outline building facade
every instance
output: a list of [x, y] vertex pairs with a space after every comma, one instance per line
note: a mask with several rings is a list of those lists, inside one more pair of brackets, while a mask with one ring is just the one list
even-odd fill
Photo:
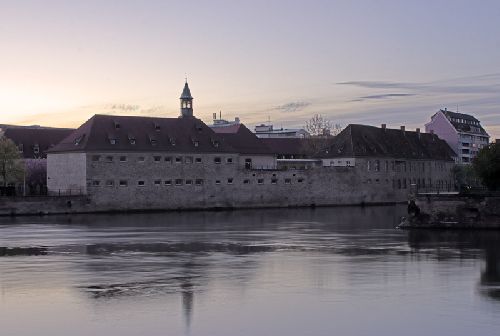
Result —
[[434, 133], [447, 142], [457, 155], [457, 163], [464, 164], [470, 164], [477, 155], [478, 151], [489, 144], [489, 136], [481, 125], [480, 121], [468, 114], [459, 113], [448, 111], [447, 108], [440, 110], [431, 117], [431, 121], [425, 125], [426, 132], [430, 133]]
[[[216, 132], [194, 116], [182, 101], [193, 97], [182, 94], [181, 99], [181, 114], [180, 118], [159, 118], [95, 115], [48, 153], [48, 183], [50, 194], [82, 194], [87, 196], [88, 202], [84, 211], [192, 209], [266, 207], [288, 207], [317, 205], [364, 204], [406, 202], [411, 183], [448, 190], [453, 184], [451, 173], [452, 160], [449, 155], [449, 146], [434, 135], [375, 128], [370, 126], [350, 125], [336, 137], [335, 143], [323, 151], [320, 156], [295, 159], [315, 161], [314, 165], [303, 167], [299, 163], [280, 166], [277, 161], [277, 153], [242, 124]], [[388, 148], [387, 145], [397, 141], [398, 145]], [[365, 137], [371, 137], [367, 144]], [[365, 145], [359, 145], [361, 139]]]

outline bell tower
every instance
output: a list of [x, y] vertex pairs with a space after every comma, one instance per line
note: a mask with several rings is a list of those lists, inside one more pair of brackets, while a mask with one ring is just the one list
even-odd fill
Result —
[[193, 117], [193, 106], [192, 104], [193, 98], [190, 91], [187, 80], [186, 81], [180, 98], [181, 110], [181, 117]]

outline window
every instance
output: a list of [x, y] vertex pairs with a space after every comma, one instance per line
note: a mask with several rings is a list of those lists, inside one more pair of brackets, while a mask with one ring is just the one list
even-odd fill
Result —
[[215, 183], [216, 185], [220, 185], [221, 181], [220, 180], [216, 180]]
[[120, 129], [120, 125], [121, 126], [119, 122], [115, 121], [114, 122], [115, 129]]
[[138, 158], [138, 162], [144, 162], [145, 161], [145, 157], [141, 156], [139, 157]]
[[145, 181], [140, 180], [140, 181], [137, 182], [137, 185], [141, 187], [144, 186], [145, 186]]
[[154, 183], [155, 186], [160, 186], [161, 184], [161, 180], [155, 180]]
[[227, 180], [227, 184], [233, 184], [233, 178], [228, 178]]
[[172, 157], [166, 157], [165, 156], [164, 161], [168, 163], [172, 163]]
[[291, 184], [291, 179], [289, 178], [285, 178], [285, 184]]
[[109, 187], [113, 187], [114, 185], [114, 181], [112, 180], [107, 180], [106, 182], [106, 186]]
[[305, 180], [303, 178], [298, 178], [298, 183], [301, 183]]
[[192, 185], [192, 180], [191, 179], [187, 179], [186, 181], [185, 179], [185, 184], [188, 185]]
[[374, 170], [378, 172], [379, 170], [380, 172], [380, 162], [379, 160], [375, 160], [375, 168]]
[[368, 161], [367, 164], [367, 170], [370, 171], [371, 169], [371, 161]]
[[126, 180], [120, 180], [119, 182], [119, 186], [123, 187], [127, 187], [128, 185], [128, 181]]
[[190, 164], [193, 163], [193, 157], [185, 157], [185, 160], [184, 160], [186, 164]]
[[135, 137], [130, 137], [129, 135], [129, 142], [131, 145], [135, 145], [136, 144], [136, 140]]
[[153, 156], [154, 160], [154, 162], [160, 162], [161, 160], [161, 156]]
[[159, 132], [161, 130], [161, 126], [159, 124], [155, 123], [154, 122], [154, 126], [155, 130]]
[[18, 145], [18, 149], [20, 153], [23, 153], [23, 144], [22, 143]]
[[171, 180], [165, 180], [164, 183], [165, 186], [171, 186], [172, 182]]
[[35, 144], [33, 150], [34, 154], [39, 154], [40, 151], [39, 146], [40, 145]]
[[127, 157], [125, 156], [120, 156], [120, 162], [126, 162], [127, 161]]
[[264, 179], [258, 179], [257, 182], [259, 184], [263, 184], [264, 183]]
[[232, 164], [233, 162], [233, 158], [227, 158], [226, 161], [227, 164]]
[[250, 180], [248, 179], [244, 179], [243, 184], [250, 184]]
[[251, 169], [252, 165], [252, 159], [250, 158], [246, 158], [245, 161], [245, 168], [247, 169]]
[[92, 183], [93, 186], [100, 186], [100, 181], [98, 180], [93, 180]]
[[195, 162], [198, 163], [202, 163], [202, 158], [200, 157], [196, 157]]
[[193, 143], [195, 147], [198, 147], [199, 145], [199, 141], [197, 140], [196, 139]]
[[183, 184], [183, 180], [181, 179], [176, 179], [175, 182], [176, 187], [177, 186], [181, 186]]
[[182, 163], [182, 157], [176, 157], [175, 159], [175, 163]]
[[110, 163], [113, 162], [113, 156], [106, 156], [106, 162]]
[[221, 162], [221, 158], [219, 157], [215, 157], [214, 160], [215, 165], [216, 164], [220, 164]]
[[93, 155], [92, 157], [92, 161], [94, 162], [98, 162], [100, 159], [100, 155]]
[[199, 186], [203, 185], [203, 180], [201, 179], [196, 179], [195, 182], [196, 185]]
[[114, 145], [117, 144], [117, 139], [111, 138], [109, 139], [110, 143], [110, 144]]
[[271, 181], [272, 184], [277, 184], [278, 181], [277, 178], [272, 178]]

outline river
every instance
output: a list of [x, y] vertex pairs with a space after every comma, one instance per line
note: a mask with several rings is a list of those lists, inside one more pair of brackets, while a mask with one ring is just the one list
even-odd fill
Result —
[[179, 212], [144, 214], [0, 218], [0, 336], [39, 335], [100, 335], [113, 336], [142, 335], [303, 335], [498, 335], [500, 331], [500, 231], [402, 231], [393, 229], [405, 211], [405, 206], [382, 206], [378, 207], [349, 207], [226, 211], [214, 212]]

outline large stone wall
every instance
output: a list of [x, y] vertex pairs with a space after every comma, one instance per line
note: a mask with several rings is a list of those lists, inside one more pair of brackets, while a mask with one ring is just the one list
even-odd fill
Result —
[[86, 160], [87, 154], [83, 153], [62, 153], [58, 154], [49, 154], [47, 157], [47, 186], [49, 194], [53, 194], [57, 195], [64, 194], [86, 194], [87, 178], [87, 167]]
[[[427, 187], [440, 181], [452, 184], [450, 162], [385, 160], [366, 158], [357, 158], [354, 167], [317, 167], [305, 170], [250, 170], [237, 163], [245, 159], [235, 154], [205, 154], [201, 155], [181, 154], [172, 155], [163, 153], [109, 153], [99, 154], [99, 161], [94, 158], [95, 154], [87, 154], [87, 187], [92, 206], [98, 211], [113, 210], [231, 208], [260, 207], [283, 207], [317, 205], [367, 204], [382, 203], [406, 202], [411, 183], [424, 180]], [[201, 162], [197, 162], [195, 158], [201, 158]]]

